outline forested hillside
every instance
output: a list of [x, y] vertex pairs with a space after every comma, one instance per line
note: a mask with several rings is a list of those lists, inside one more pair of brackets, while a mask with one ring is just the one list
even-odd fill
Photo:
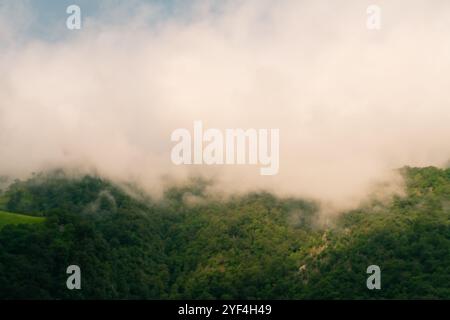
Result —
[[[9, 223], [0, 216], [0, 299], [24, 298], [29, 299], [182, 299], [264, 299], [307, 299], [450, 298], [450, 169], [427, 168], [402, 168], [406, 184], [406, 195], [387, 204], [374, 201], [354, 211], [342, 213], [334, 222], [325, 227], [317, 223], [321, 204], [300, 199], [280, 198], [264, 192], [236, 196], [222, 200], [210, 197], [204, 192], [208, 182], [200, 180], [166, 190], [163, 199], [154, 200], [132, 186], [118, 186], [99, 177], [89, 176], [73, 178], [60, 171], [35, 175], [27, 181], [16, 181], [0, 194], [0, 211], [16, 214], [39, 217], [39, 223]], [[74, 264], [80, 266], [82, 274], [82, 290], [66, 289], [66, 267]], [[373, 264], [381, 266], [382, 290], [367, 290], [367, 267]]]

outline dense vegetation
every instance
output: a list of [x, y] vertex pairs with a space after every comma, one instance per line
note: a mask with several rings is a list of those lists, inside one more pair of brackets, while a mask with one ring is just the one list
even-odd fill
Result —
[[[221, 200], [206, 195], [207, 181], [196, 181], [167, 190], [162, 200], [153, 200], [132, 186], [117, 186], [98, 177], [88, 176], [72, 178], [60, 171], [37, 175], [26, 181], [15, 181], [0, 196], [0, 210], [33, 216], [44, 216], [40, 224], [5, 223], [0, 232], [0, 299], [24, 298], [65, 299], [121, 298], [132, 299], [169, 299], [298, 298], [318, 299], [364, 298], [450, 298], [450, 169], [428, 168], [402, 168], [407, 187], [406, 196], [395, 198], [389, 205], [374, 201], [356, 210], [344, 213], [329, 227], [322, 227], [317, 223], [320, 206], [315, 202], [296, 199], [281, 199], [267, 193], [254, 193]], [[73, 264], [80, 265], [82, 272], [82, 290], [66, 289], [66, 267]], [[382, 290], [368, 290], [366, 286], [366, 268], [373, 263], [382, 269]]]

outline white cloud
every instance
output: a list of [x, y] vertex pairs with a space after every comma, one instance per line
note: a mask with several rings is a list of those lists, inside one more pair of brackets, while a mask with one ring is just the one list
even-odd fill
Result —
[[[136, 179], [153, 191], [160, 185], [160, 177], [168, 174], [181, 177], [196, 172], [219, 177], [223, 188], [234, 191], [268, 187], [278, 192], [318, 198], [340, 204], [362, 199], [375, 180], [389, 176], [393, 168], [405, 165], [443, 165], [450, 157], [449, 58], [450, 5], [441, 1], [437, 4], [419, 0], [397, 2], [377, 1], [383, 11], [382, 29], [374, 33], [366, 29], [366, 8], [369, 2], [354, 1], [345, 5], [322, 1], [231, 1], [213, 11], [198, 5], [181, 19], [169, 18], [150, 27], [146, 22], [153, 11], [134, 19], [121, 19], [116, 11], [114, 23], [90, 20], [78, 35], [57, 43], [33, 41], [18, 47], [1, 48], [0, 111], [0, 173], [19, 175], [56, 165], [91, 166], [110, 177], [121, 179]], [[170, 133], [177, 128], [190, 128], [194, 120], [202, 120], [208, 128], [280, 128], [280, 173], [273, 177], [260, 177], [257, 167], [219, 167], [211, 168], [175, 167], [170, 160]], [[7, 20], [8, 30], [17, 29], [13, 21]]]

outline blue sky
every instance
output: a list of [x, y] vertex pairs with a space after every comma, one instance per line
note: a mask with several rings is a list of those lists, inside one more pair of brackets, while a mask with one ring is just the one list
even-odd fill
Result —
[[[125, 4], [130, 5], [128, 6], [143, 4], [156, 4], [166, 8], [169, 10], [172, 8], [173, 4], [177, 2], [176, 0], [104, 0], [31, 0], [30, 2], [34, 10], [36, 10], [37, 15], [47, 21], [55, 21], [61, 19], [61, 12], [64, 12], [67, 7], [74, 4], [79, 6], [82, 8], [86, 15], [93, 16], [98, 15], [102, 7], [113, 6], [117, 6]], [[9, 2], [13, 0], [5, 0]]]
[[65, 27], [65, 23], [68, 16], [66, 12], [67, 7], [74, 4], [80, 6], [82, 15], [83, 22], [87, 19], [94, 19], [101, 16], [103, 20], [108, 21], [109, 8], [121, 8], [121, 18], [131, 17], [138, 11], [141, 4], [150, 4], [158, 6], [161, 12], [161, 19], [165, 16], [170, 15], [185, 5], [186, 1], [183, 3], [178, 0], [92, 0], [0, 0], [0, 10], [3, 6], [3, 12], [10, 23], [20, 24], [21, 20], [16, 16], [18, 7], [24, 8], [31, 19], [28, 19], [26, 27], [21, 28], [22, 32], [21, 36], [43, 40], [50, 41], [58, 40], [67, 36], [67, 31]]

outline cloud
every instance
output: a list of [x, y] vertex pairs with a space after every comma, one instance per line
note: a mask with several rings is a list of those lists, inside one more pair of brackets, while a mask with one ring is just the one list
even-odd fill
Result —
[[[164, 177], [182, 179], [195, 173], [217, 178], [222, 190], [242, 191], [265, 188], [279, 193], [317, 198], [343, 207], [362, 200], [377, 181], [391, 178], [393, 169], [405, 165], [443, 165], [450, 159], [450, 113], [448, 89], [450, 82], [450, 41], [450, 4], [444, 1], [432, 3], [417, 1], [376, 1], [383, 11], [381, 31], [371, 31], [366, 29], [366, 9], [370, 2], [350, 1], [344, 5], [326, 1], [227, 1], [220, 4], [197, 0], [188, 10], [159, 19], [157, 6], [144, 5], [145, 10], [104, 12], [103, 16], [89, 17], [82, 30], [54, 43], [32, 38], [19, 45], [0, 46], [0, 147], [0, 174], [19, 176], [54, 166], [94, 168], [102, 174], [114, 179], [138, 181], [150, 191], [157, 192]], [[176, 167], [170, 160], [170, 133], [177, 128], [191, 128], [194, 120], [201, 120], [206, 128], [280, 128], [280, 170], [277, 176], [259, 176], [259, 166]], [[1, 39], [13, 39], [20, 36], [20, 23], [10, 18]]]

